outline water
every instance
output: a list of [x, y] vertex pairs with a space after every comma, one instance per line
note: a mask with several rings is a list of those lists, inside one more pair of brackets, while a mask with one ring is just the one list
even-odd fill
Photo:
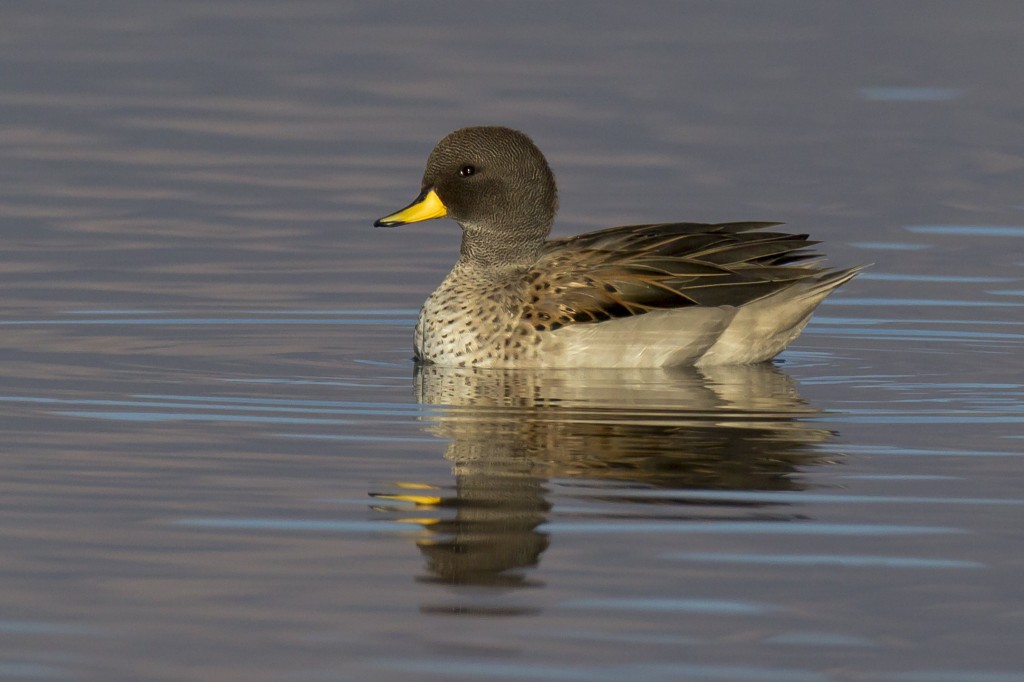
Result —
[[[1024, 11], [1014, 2], [834, 6], [815, 3], [564, 3], [103, 2], [8, 3], [0, 13], [0, 429], [0, 678], [15, 680], [669, 680], [1006, 681], [1023, 679], [1024, 371], [1024, 217], [1019, 130]], [[801, 338], [771, 366], [664, 372], [479, 372], [413, 368], [409, 344], [417, 307], [454, 259], [458, 230], [443, 221], [386, 231], [369, 224], [414, 197], [426, 152], [449, 129], [472, 123], [505, 123], [528, 131], [547, 154], [561, 183], [559, 234], [654, 220], [782, 220], [814, 236], [835, 265], [875, 264], [825, 304]]]

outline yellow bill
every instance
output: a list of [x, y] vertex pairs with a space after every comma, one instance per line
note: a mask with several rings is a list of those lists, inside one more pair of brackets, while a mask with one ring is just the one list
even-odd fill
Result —
[[392, 227], [414, 222], [447, 216], [448, 211], [432, 187], [428, 187], [408, 206], [397, 212], [382, 218], [374, 222], [374, 227]]

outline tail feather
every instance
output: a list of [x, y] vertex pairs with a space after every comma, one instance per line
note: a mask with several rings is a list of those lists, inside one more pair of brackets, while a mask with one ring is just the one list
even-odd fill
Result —
[[803, 297], [816, 297], [826, 295], [833, 290], [852, 279], [865, 269], [871, 267], [872, 264], [867, 264], [825, 273], [816, 279], [816, 281], [805, 291], [800, 295]]
[[729, 326], [696, 364], [704, 366], [720, 364], [744, 364], [765, 361], [775, 356], [800, 334], [818, 305], [836, 288], [854, 277], [867, 266], [857, 266], [852, 268], [826, 273], [797, 287], [783, 290], [740, 308]]

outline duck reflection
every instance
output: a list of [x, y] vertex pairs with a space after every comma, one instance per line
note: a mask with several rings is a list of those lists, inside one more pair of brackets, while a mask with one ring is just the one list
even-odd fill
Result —
[[793, 380], [772, 365], [698, 369], [533, 371], [435, 367], [431, 365], [416, 368], [415, 389], [420, 403], [442, 408], [426, 417], [428, 433], [450, 441], [444, 455], [452, 464], [455, 481], [453, 490], [402, 484], [396, 492], [377, 494], [378, 498], [415, 504], [417, 518], [406, 519], [422, 524], [429, 536], [418, 541], [432, 580], [455, 584], [518, 586], [531, 584], [526, 569], [535, 565], [550, 541], [540, 527], [550, 509], [545, 486], [555, 479], [573, 479], [574, 483], [614, 488], [618, 494], [601, 502], [635, 501], [620, 489], [793, 490], [802, 487], [793, 473], [821, 456], [814, 446], [831, 437], [829, 432], [809, 425], [805, 418], [818, 413], [797, 395]]

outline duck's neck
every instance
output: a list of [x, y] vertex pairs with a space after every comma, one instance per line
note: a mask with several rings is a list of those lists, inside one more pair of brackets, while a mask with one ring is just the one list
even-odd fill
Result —
[[463, 226], [463, 234], [460, 251], [459, 263], [465, 266], [495, 268], [527, 268], [534, 264], [541, 254], [544, 247], [547, 230], [530, 235], [497, 238], [494, 232], [481, 230]]

